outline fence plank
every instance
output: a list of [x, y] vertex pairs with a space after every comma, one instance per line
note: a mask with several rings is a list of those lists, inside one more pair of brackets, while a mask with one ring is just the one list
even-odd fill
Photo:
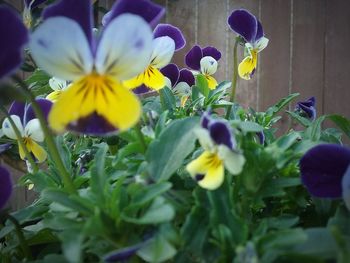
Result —
[[[257, 110], [258, 104], [258, 74], [255, 74], [253, 78], [249, 80], [238, 79], [238, 86], [236, 92], [236, 101], [244, 107], [251, 107]], [[242, 8], [246, 9], [258, 17], [259, 13], [259, 1], [253, 0], [229, 0], [229, 9], [226, 15], [227, 18], [233, 10]], [[235, 34], [232, 30], [227, 27], [229, 41], [228, 39], [227, 58], [227, 75], [229, 80], [233, 79], [232, 78], [233, 66], [233, 50], [235, 39]], [[238, 55], [239, 63], [243, 58], [243, 47], [239, 47]]]
[[350, 16], [349, 12], [350, 8], [350, 1], [344, 0], [335, 0], [330, 3], [330, 0], [326, 5], [327, 15], [326, 49], [325, 53], [326, 55], [325, 64], [325, 81], [324, 104], [324, 113], [335, 113], [342, 114], [349, 118], [350, 116], [350, 105], [349, 100], [350, 96], [349, 81], [349, 76], [350, 62], [348, 53], [349, 53], [348, 43], [350, 43]]
[[325, 10], [326, 0], [311, 0], [307, 1], [301, 0], [294, 0], [293, 40], [292, 73], [292, 91], [301, 93], [300, 99], [306, 99], [312, 96], [315, 96], [317, 100], [317, 112], [322, 113], [323, 111], [324, 66], [324, 60], [326, 15]]

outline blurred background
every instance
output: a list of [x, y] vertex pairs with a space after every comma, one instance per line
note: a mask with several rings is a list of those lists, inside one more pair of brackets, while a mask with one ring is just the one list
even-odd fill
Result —
[[[180, 28], [186, 37], [187, 44], [184, 49], [176, 53], [173, 62], [183, 67], [184, 56], [191, 47], [196, 43], [204, 47], [209, 45], [214, 46], [222, 52], [222, 56], [216, 77], [219, 81], [230, 80], [232, 75], [232, 66], [233, 48], [235, 35], [227, 25], [227, 18], [234, 9], [245, 8], [258, 17], [262, 24], [266, 37], [270, 39], [268, 47], [259, 54], [258, 69], [251, 81], [239, 80], [238, 84], [236, 101], [245, 107], [251, 107], [258, 111], [263, 111], [283, 97], [295, 92], [300, 92], [299, 100], [304, 100], [312, 96], [316, 96], [318, 115], [336, 113], [350, 118], [350, 0], [153, 0], [155, 2], [165, 6], [167, 11], [162, 22], [172, 24]], [[31, 193], [19, 188], [11, 208], [16, 209], [18, 205], [22, 206], [26, 202], [31, 202]], [[102, 7], [108, 9], [114, 4], [115, 0], [98, 0], [97, 4]], [[20, 11], [24, 10], [22, 0], [6, 0]], [[285, 117], [280, 125], [282, 129], [286, 127], [288, 121]], [[103, 12], [96, 12], [100, 20]], [[239, 59], [242, 59], [242, 47], [239, 53]]]

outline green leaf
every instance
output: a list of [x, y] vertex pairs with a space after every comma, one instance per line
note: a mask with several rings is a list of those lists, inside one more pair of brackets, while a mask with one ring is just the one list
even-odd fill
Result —
[[158, 137], [162, 130], [166, 127], [166, 123], [169, 112], [170, 111], [164, 111], [160, 116], [155, 128], [155, 133], [156, 137]]
[[258, 124], [254, 122], [249, 121], [245, 121], [243, 122], [239, 122], [239, 128], [244, 132], [260, 132], [264, 130], [264, 128]]
[[96, 154], [94, 164], [91, 170], [90, 186], [92, 191], [95, 195], [100, 203], [100, 204], [104, 204], [104, 193], [105, 185], [107, 180], [105, 172], [105, 165], [106, 155], [108, 148], [107, 144], [103, 143], [100, 147]]
[[56, 144], [61, 157], [63, 161], [63, 163], [65, 167], [69, 172], [70, 173], [72, 173], [72, 156], [71, 152], [67, 146], [64, 142], [63, 136], [57, 136], [56, 139]]
[[195, 85], [202, 94], [207, 98], [209, 95], [210, 89], [208, 87], [208, 82], [204, 75], [200, 74], [199, 74], [196, 76]]
[[295, 98], [301, 94], [297, 93], [293, 93], [282, 99], [277, 103], [273, 106], [268, 108], [266, 112], [266, 115], [272, 117], [278, 113], [281, 109], [287, 105]]
[[337, 125], [350, 139], [350, 121], [346, 118], [342, 116], [338, 115], [328, 115], [327, 117]]
[[146, 154], [146, 159], [149, 163], [149, 172], [153, 179], [156, 181], [168, 180], [175, 171], [182, 165], [184, 160], [193, 150], [195, 145], [196, 137], [193, 132], [193, 129], [199, 124], [199, 117], [191, 117], [184, 119], [174, 121], [163, 130], [159, 137], [150, 144]]
[[311, 125], [311, 121], [306, 118], [301, 116], [298, 114], [294, 112], [288, 111], [286, 111], [293, 119], [297, 121], [302, 125], [305, 127], [309, 127]]
[[164, 111], [166, 110], [173, 111], [173, 110], [176, 106], [176, 99], [173, 93], [168, 87], [164, 87], [164, 88], [159, 90], [161, 104]]
[[172, 186], [172, 184], [168, 182], [162, 182], [148, 186], [142, 191], [138, 191], [136, 195], [133, 198], [130, 205], [135, 206], [142, 205], [150, 201], [156, 197], [169, 190]]
[[148, 244], [137, 251], [137, 255], [147, 262], [163, 262], [170, 259], [175, 256], [176, 252], [176, 250], [173, 245], [169, 243], [167, 239], [166, 239], [161, 235], [157, 235], [154, 239], [150, 240]]
[[125, 158], [133, 154], [140, 153], [142, 153], [142, 149], [139, 142], [134, 142], [128, 144], [119, 150], [118, 153], [113, 161], [113, 163], [111, 164], [115, 165], [119, 162], [120, 162]]
[[59, 236], [62, 242], [62, 247], [63, 253], [65, 256], [68, 262], [73, 263], [77, 263], [81, 262], [82, 254], [83, 236], [80, 229], [69, 229], [59, 234]]

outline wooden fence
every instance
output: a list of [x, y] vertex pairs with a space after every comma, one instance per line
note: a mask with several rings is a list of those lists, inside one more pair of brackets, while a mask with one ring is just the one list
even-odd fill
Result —
[[[175, 55], [174, 60], [179, 66], [183, 66], [184, 55], [196, 42], [202, 46], [211, 45], [217, 47], [223, 55], [219, 63], [219, 69], [217, 75], [218, 80], [227, 80], [231, 79], [234, 34], [227, 26], [227, 18], [231, 11], [238, 8], [244, 8], [249, 10], [259, 18], [263, 25], [266, 37], [270, 39], [269, 45], [260, 55], [257, 72], [251, 81], [238, 80], [237, 101], [246, 107], [249, 106], [257, 110], [264, 110], [281, 98], [293, 92], [301, 93], [300, 99], [305, 99], [311, 96], [316, 96], [318, 114], [338, 113], [350, 118], [350, 89], [348, 85], [350, 78], [350, 58], [349, 54], [350, 36], [350, 0], [156, 0], [156, 2], [166, 7], [167, 12], [162, 22], [170, 23], [182, 29], [187, 41], [186, 47]], [[18, 189], [13, 201], [14, 208], [28, 199], [29, 194]], [[100, 5], [110, 8], [115, 1], [110, 0], [99, 0]], [[23, 5], [21, 0], [8, 1], [22, 11]], [[242, 51], [238, 54], [242, 59]]]

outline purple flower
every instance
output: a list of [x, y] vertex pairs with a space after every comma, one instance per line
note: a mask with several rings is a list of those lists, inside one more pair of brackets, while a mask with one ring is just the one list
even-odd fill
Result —
[[[349, 171], [346, 172], [350, 164], [350, 149], [346, 147], [334, 144], [320, 144], [307, 151], [300, 161], [301, 180], [304, 185], [310, 194], [316, 197], [325, 198], [339, 198], [343, 195], [349, 196], [350, 187], [349, 182]], [[343, 188], [342, 185], [342, 179], [343, 183]]]
[[10, 174], [5, 168], [0, 166], [0, 210], [3, 209], [3, 208], [9, 199], [11, 195], [12, 191], [12, 182]]
[[221, 57], [221, 52], [214, 47], [209, 46], [202, 49], [200, 46], [196, 45], [191, 48], [191, 50], [186, 54], [185, 59], [186, 65], [192, 69], [204, 75], [207, 80], [209, 89], [215, 89], [217, 85], [217, 81], [211, 76], [217, 71], [218, 63]]
[[19, 67], [22, 63], [23, 59], [23, 47], [27, 44], [28, 40], [28, 32], [26, 28], [17, 14], [9, 8], [4, 6], [0, 6], [0, 35], [4, 37], [0, 40], [0, 79], [1, 79], [14, 73]]
[[315, 97], [312, 97], [307, 100], [298, 102], [295, 108], [295, 111], [299, 112], [303, 116], [308, 118], [312, 120], [315, 120], [316, 116], [316, 110], [315, 106], [316, 102]]
[[240, 64], [239, 63], [238, 72], [241, 78], [248, 80], [251, 78], [255, 71], [257, 66], [257, 54], [265, 48], [268, 44], [268, 39], [264, 35], [263, 29], [261, 24], [256, 17], [246, 10], [240, 9], [232, 12], [228, 19], [228, 24], [230, 28], [245, 40], [245, 54], [247, 54]]

